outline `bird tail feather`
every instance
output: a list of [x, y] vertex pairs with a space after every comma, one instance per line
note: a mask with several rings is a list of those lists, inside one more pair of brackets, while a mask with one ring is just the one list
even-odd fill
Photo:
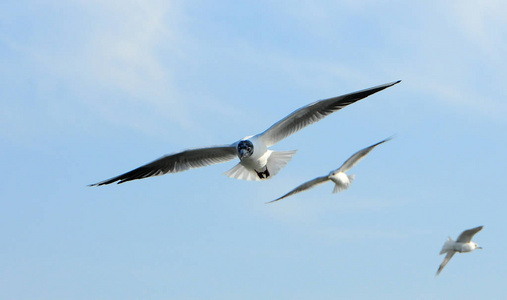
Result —
[[285, 167], [295, 154], [296, 154], [297, 150], [290, 150], [288, 151], [272, 151], [268, 159], [267, 164], [267, 168], [270, 174], [270, 177], [274, 176], [284, 167]]
[[333, 193], [338, 193], [347, 189], [348, 189], [354, 180], [355, 179], [355, 175], [353, 174], [351, 175], [347, 175], [348, 179], [349, 179], [348, 182], [341, 182], [341, 181], [337, 183], [335, 181], [335, 187], [334, 185]]
[[224, 173], [226, 176], [237, 179], [255, 181], [269, 179], [274, 176], [284, 167], [285, 167], [295, 154], [298, 150], [284, 151], [275, 151], [267, 150], [270, 151], [268, 160], [267, 161], [267, 170], [270, 175], [263, 178], [259, 178], [259, 176], [255, 170], [246, 167], [240, 163]]
[[238, 164], [229, 170], [224, 173], [223, 174], [231, 178], [253, 181], [257, 181], [261, 180], [255, 171], [247, 168], [240, 163], [238, 163]]
[[440, 255], [441, 255], [450, 251], [454, 250], [454, 240], [450, 237], [448, 237], [444, 244], [440, 253]]

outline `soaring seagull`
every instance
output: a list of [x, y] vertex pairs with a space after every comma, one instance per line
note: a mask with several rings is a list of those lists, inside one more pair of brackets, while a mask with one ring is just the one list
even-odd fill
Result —
[[447, 253], [443, 261], [440, 265], [435, 276], [438, 276], [439, 274], [450, 260], [456, 252], [462, 253], [465, 252], [471, 252], [477, 249], [483, 249], [478, 244], [472, 241], [473, 236], [483, 228], [483, 226], [478, 226], [478, 227], [470, 229], [463, 231], [455, 241], [450, 237], [446, 240], [440, 253], [440, 255]]
[[187, 150], [164, 156], [152, 162], [120, 175], [91, 185], [89, 186], [98, 186], [110, 184], [115, 182], [120, 183], [170, 173], [175, 173], [228, 161], [238, 157], [240, 162], [224, 174], [233, 178], [247, 180], [261, 180], [268, 179], [275, 175], [290, 161], [296, 150], [288, 151], [275, 151], [267, 149], [283, 139], [307, 126], [316, 122], [346, 106], [396, 84], [402, 80], [385, 84], [336, 97], [318, 101], [298, 109], [276, 123], [262, 133], [247, 137], [228, 145], [217, 146]]
[[361, 150], [355, 153], [348, 159], [337, 169], [332, 171], [327, 175], [315, 178], [300, 185], [286, 194], [278, 198], [266, 203], [271, 203], [282, 199], [289, 196], [303, 191], [308, 190], [320, 184], [324, 183], [328, 181], [333, 181], [335, 184], [333, 191], [333, 193], [337, 193], [342, 191], [348, 189], [355, 177], [355, 175], [347, 175], [345, 172], [349, 170], [359, 163], [367, 154], [377, 146], [385, 142], [390, 140], [392, 138], [387, 138], [375, 144]]

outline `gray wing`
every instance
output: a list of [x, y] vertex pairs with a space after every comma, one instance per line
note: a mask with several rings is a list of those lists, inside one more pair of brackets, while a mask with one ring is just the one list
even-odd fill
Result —
[[226, 146], [210, 147], [206, 148], [194, 149], [184, 151], [163, 157], [133, 170], [115, 177], [90, 185], [91, 186], [98, 186], [110, 184], [115, 182], [122, 183], [133, 180], [139, 179], [171, 173], [175, 173], [185, 171], [189, 169], [202, 167], [219, 163], [231, 160], [237, 157], [235, 146], [228, 145]]
[[356, 165], [372, 150], [377, 146], [392, 139], [390, 136], [389, 138], [385, 139], [382, 141], [363, 149], [357, 152], [351, 156], [348, 160], [344, 162], [342, 166], [333, 172], [345, 172], [347, 171]]
[[450, 253], [449, 251], [440, 265], [435, 276], [438, 276], [439, 274], [447, 264], [456, 252], [455, 251], [451, 251]]
[[474, 235], [481, 230], [482, 230], [483, 226], [479, 226], [477, 227], [472, 229], [466, 230], [460, 234], [456, 241], [457, 242], [463, 243], [467, 243], [471, 241]]
[[300, 185], [288, 193], [274, 200], [268, 202], [266, 203], [271, 203], [277, 201], [294, 194], [310, 189], [316, 186], [329, 180], [328, 176], [321, 176], [323, 177], [318, 177], [314, 179], [304, 183]]
[[260, 139], [269, 147], [275, 144], [281, 140], [309, 125], [314, 123], [322, 119], [330, 114], [339, 110], [344, 107], [400, 82], [402, 80], [378, 86], [336, 97], [318, 101], [303, 107], [295, 111], [283, 119], [276, 123], [259, 135]]

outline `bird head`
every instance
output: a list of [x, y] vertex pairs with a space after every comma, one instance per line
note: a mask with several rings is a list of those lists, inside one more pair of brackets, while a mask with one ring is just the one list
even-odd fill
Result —
[[239, 142], [237, 146], [238, 157], [241, 159], [251, 156], [253, 153], [254, 147], [252, 142], [248, 140], [243, 140]]
[[481, 247], [476, 243], [474, 243], [475, 249], [484, 249]]

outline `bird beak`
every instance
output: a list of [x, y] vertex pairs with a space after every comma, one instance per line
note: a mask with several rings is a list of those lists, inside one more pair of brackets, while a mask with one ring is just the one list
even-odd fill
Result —
[[477, 249], [484, 249], [481, 247], [477, 247]]
[[249, 152], [245, 149], [240, 149], [239, 152], [239, 157], [242, 158]]

